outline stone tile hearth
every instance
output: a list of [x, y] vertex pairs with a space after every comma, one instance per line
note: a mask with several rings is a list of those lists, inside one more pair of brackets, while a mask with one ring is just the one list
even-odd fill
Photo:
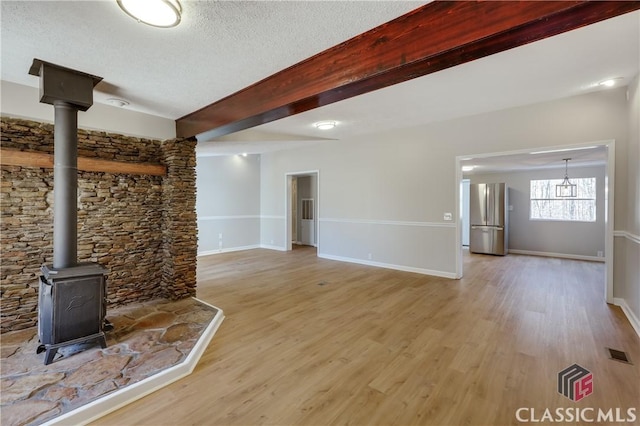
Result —
[[83, 344], [61, 348], [51, 364], [44, 365], [44, 353], [35, 354], [39, 344], [36, 328], [2, 334], [0, 349], [0, 392], [1, 405], [0, 422], [3, 426], [18, 425], [37, 425], [69, 412], [97, 399], [154, 375], [183, 361], [194, 347], [202, 333], [218, 312], [215, 308], [190, 298], [174, 302], [163, 300], [138, 303], [110, 309], [106, 317], [114, 326], [113, 330], [107, 333], [107, 348], [103, 349], [97, 344]]

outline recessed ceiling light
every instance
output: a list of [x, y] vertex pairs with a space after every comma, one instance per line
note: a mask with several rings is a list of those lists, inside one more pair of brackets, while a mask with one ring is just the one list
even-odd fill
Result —
[[243, 158], [244, 157], [247, 157], [248, 154], [245, 152], [246, 153], [242, 153]]
[[333, 128], [338, 124], [334, 121], [322, 121], [314, 124], [315, 127], [321, 130], [328, 130]]
[[616, 77], [618, 78], [615, 78], [604, 80], [598, 83], [598, 85], [608, 87], [612, 87], [619, 83], [622, 79], [621, 77]]
[[126, 100], [118, 98], [108, 98], [110, 99], [106, 99], [106, 102], [111, 105], [118, 107], [124, 107], [130, 104], [129, 103], [127, 100]]
[[138, 21], [152, 26], [164, 28], [174, 27], [180, 23], [182, 10], [179, 0], [117, 0], [118, 4], [123, 11]]

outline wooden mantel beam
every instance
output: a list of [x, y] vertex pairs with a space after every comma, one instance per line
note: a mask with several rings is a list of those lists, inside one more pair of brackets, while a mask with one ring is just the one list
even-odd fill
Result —
[[216, 102], [176, 120], [177, 137], [191, 137], [207, 131], [213, 137], [235, 132], [376, 90], [539, 40], [639, 9], [640, 1], [435, 1], [320, 53]]
[[[78, 171], [101, 172], [119, 174], [147, 175], [158, 176], [166, 176], [166, 166], [159, 164], [126, 162], [83, 157], [78, 157]], [[0, 165], [28, 167], [35, 168], [54, 168], [54, 156], [43, 152], [27, 151], [21, 151], [13, 149], [0, 148]]]

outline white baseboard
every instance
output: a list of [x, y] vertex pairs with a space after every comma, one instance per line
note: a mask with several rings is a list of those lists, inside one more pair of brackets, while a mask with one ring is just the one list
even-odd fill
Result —
[[588, 256], [580, 255], [546, 252], [534, 251], [513, 249], [509, 249], [508, 253], [527, 255], [549, 257], [562, 258], [576, 260], [580, 260], [600, 262], [605, 262], [605, 257]]
[[260, 248], [261, 248], [273, 250], [280, 251], [287, 251], [286, 248], [286, 247], [270, 245], [262, 244], [261, 243]]
[[248, 245], [250, 246], [245, 246], [225, 248], [216, 250], [211, 250], [199, 252], [197, 256], [199, 257], [203, 256], [207, 256], [211, 255], [231, 252], [248, 250], [253, 249], [259, 248], [262, 246], [258, 245]]
[[304, 244], [303, 242], [299, 241], [292, 241], [292, 245], [307, 246], [312, 246], [317, 248], [318, 247], [315, 243], [310, 245], [308, 244]]
[[279, 251], [286, 251], [285, 247], [263, 244], [255, 245], [228, 248], [219, 250], [212, 250], [200, 252], [197, 256], [201, 257], [218, 254], [238, 251], [242, 251], [256, 249], [260, 248]]
[[143, 380], [104, 396], [78, 408], [48, 421], [43, 425], [85, 425], [164, 387], [192, 373], [200, 358], [224, 319], [223, 311], [216, 307], [200, 300], [195, 299], [218, 310], [216, 315], [208, 326], [203, 332], [200, 338], [183, 362]]
[[621, 298], [614, 298], [614, 304], [622, 309], [627, 318], [640, 338], [640, 321], [638, 318], [628, 305], [625, 299]]
[[344, 257], [318, 253], [318, 257], [326, 259], [340, 261], [384, 268], [402, 271], [447, 278], [456, 279], [456, 273], [448, 272], [405, 266], [401, 265], [390, 264], [368, 260]]

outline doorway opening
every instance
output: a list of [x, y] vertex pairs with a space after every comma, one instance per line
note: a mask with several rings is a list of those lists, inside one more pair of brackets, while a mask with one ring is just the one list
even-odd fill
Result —
[[314, 171], [294, 172], [286, 173], [286, 196], [285, 245], [287, 252], [296, 247], [302, 246], [319, 248], [319, 222], [318, 218], [319, 206], [319, 170]]
[[[470, 155], [457, 156], [455, 165], [457, 175], [456, 182], [457, 215], [459, 219], [456, 224], [456, 277], [461, 278], [463, 274], [463, 245], [464, 209], [463, 200], [465, 196], [464, 181], [467, 176], [463, 175], [462, 165], [467, 170], [473, 170], [473, 174], [485, 167], [495, 169], [503, 165], [513, 171], [521, 171], [529, 169], [524, 164], [529, 164], [546, 158], [551, 161], [550, 165], [541, 164], [539, 168], [550, 168], [556, 161], [550, 159], [554, 156], [573, 157], [584, 155], [586, 161], [589, 156], [586, 152], [600, 155], [599, 162], [604, 165], [603, 205], [602, 212], [604, 219], [604, 253], [598, 252], [597, 256], [603, 255], [605, 266], [604, 299], [608, 303], [613, 303], [613, 238], [614, 198], [615, 152], [615, 141], [609, 140], [573, 145], [546, 147], [542, 150], [536, 151], [531, 149], [515, 151]], [[527, 188], [523, 193], [527, 200], [531, 197]], [[509, 210], [513, 209], [510, 202]], [[524, 250], [518, 250], [526, 254]], [[473, 169], [474, 165], [478, 169]], [[555, 253], [547, 253], [551, 255]]]

